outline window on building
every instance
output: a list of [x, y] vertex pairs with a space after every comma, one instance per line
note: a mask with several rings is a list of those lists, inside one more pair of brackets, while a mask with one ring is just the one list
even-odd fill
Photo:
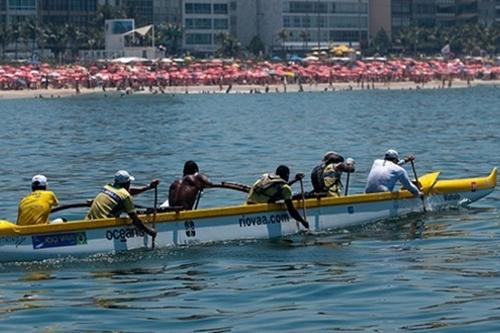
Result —
[[191, 34], [186, 34], [186, 44], [189, 45], [211, 45], [213, 39], [211, 34], [193, 33]]
[[299, 16], [293, 16], [292, 25], [292, 27], [300, 28], [301, 26], [301, 17]]
[[[340, 31], [332, 30], [330, 31], [329, 32], [329, 38], [331, 41], [340, 42], [355, 42], [359, 41], [359, 31], [355, 30], [346, 30]], [[362, 32], [361, 36], [365, 35], [366, 37], [366, 32]]]
[[228, 14], [228, 8], [227, 4], [214, 4], [213, 7], [213, 13], [216, 14]]
[[188, 29], [194, 29], [211, 30], [212, 28], [212, 20], [209, 18], [195, 18], [197, 19], [191, 18], [186, 18], [185, 21], [185, 27]]
[[227, 19], [214, 19], [213, 21], [213, 25], [214, 29], [219, 30], [225, 30], [229, 29], [229, 24]]
[[211, 14], [211, 4], [207, 3], [185, 3], [185, 13], [188, 14]]
[[34, 16], [30, 15], [14, 15], [10, 16], [10, 22], [13, 23], [20, 23], [25, 22], [29, 20], [34, 18]]
[[36, 0], [9, 0], [8, 5], [9, 5], [9, 9], [14, 10], [36, 10]]
[[84, 0], [82, 1], [69, 1], [69, 9], [73, 11], [95, 11], [97, 6], [97, 0]]
[[6, 0], [0, 0], [0, 11], [5, 11], [7, 7], [6, 6], [6, 2], [7, 4]]
[[455, 7], [452, 5], [437, 5], [436, 8], [436, 13], [439, 14], [454, 14], [455, 12]]
[[236, 1], [232, 1], [230, 4], [230, 10], [232, 11], [236, 11], [237, 7], [237, 5]]
[[308, 1], [290, 1], [285, 4], [285, 9], [284, 7], [285, 12], [296, 13], [327, 13], [328, 9], [328, 3], [323, 1], [316, 1], [312, 2]]
[[291, 17], [289, 16], [284, 16], [283, 19], [284, 20], [283, 23], [284, 28], [290, 28], [291, 26]]

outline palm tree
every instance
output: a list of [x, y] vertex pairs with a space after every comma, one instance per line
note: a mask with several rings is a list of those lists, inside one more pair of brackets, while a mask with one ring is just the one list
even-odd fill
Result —
[[26, 41], [30, 41], [31, 43], [30, 50], [31, 48], [31, 58], [33, 58], [35, 48], [36, 48], [37, 41], [38, 37], [40, 34], [40, 30], [37, 23], [36, 19], [32, 18], [22, 22], [21, 27], [20, 25], [22, 39]]
[[177, 25], [173, 24], [168, 24], [166, 27], [167, 49], [170, 54], [178, 54], [180, 51], [179, 43], [182, 39], [184, 32], [183, 28]]
[[278, 33], [278, 38], [281, 42], [282, 46], [283, 58], [284, 60], [286, 57], [286, 43], [289, 39], [291, 35], [289, 31], [287, 29], [283, 28]]
[[226, 32], [222, 32], [216, 35], [216, 42], [220, 45], [216, 52], [219, 56], [230, 57], [234, 57], [238, 55], [241, 50], [241, 46], [239, 41], [233, 36]]
[[385, 33], [385, 29], [381, 28], [377, 33], [373, 39], [373, 46], [377, 53], [378, 53], [382, 55], [388, 54], [387, 53], [391, 47], [392, 47], [391, 42], [386, 32]]
[[1, 24], [0, 27], [0, 59], [3, 59], [6, 46], [10, 43], [12, 42], [12, 33], [10, 29], [10, 26]]
[[11, 24], [11, 28], [10, 30], [12, 38], [12, 42], [13, 40], [15, 44], [15, 59], [19, 58], [18, 57], [18, 49], [19, 43], [21, 40], [21, 26], [19, 22], [16, 22]]
[[265, 51], [265, 46], [263, 42], [259, 36], [257, 35], [253, 37], [248, 46], [248, 50], [255, 55], [258, 56]]
[[51, 24], [45, 27], [43, 34], [44, 43], [51, 51], [54, 55], [55, 59], [61, 62], [61, 55], [65, 52], [68, 42], [68, 36], [67, 25], [63, 25], [65, 26]]
[[308, 47], [308, 43], [310, 35], [309, 31], [308, 30], [304, 30], [300, 32], [300, 38], [302, 39], [303, 43], [303, 47], [307, 52]]
[[412, 25], [403, 28], [400, 32], [400, 39], [403, 47], [407, 52], [410, 48], [413, 49], [413, 52], [416, 56], [419, 44], [422, 40], [422, 36], [424, 35], [424, 29], [414, 24], [410, 24]]
[[78, 51], [88, 44], [89, 36], [83, 29], [77, 26], [73, 26], [71, 25], [65, 24], [64, 28], [67, 32], [68, 36], [68, 45], [71, 51], [71, 55], [74, 59], [78, 55]]

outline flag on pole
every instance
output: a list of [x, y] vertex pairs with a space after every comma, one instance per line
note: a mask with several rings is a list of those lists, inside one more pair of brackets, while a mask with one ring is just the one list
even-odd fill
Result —
[[442, 55], [446, 55], [450, 54], [450, 47], [449, 43], [447, 44], [441, 49], [441, 53]]

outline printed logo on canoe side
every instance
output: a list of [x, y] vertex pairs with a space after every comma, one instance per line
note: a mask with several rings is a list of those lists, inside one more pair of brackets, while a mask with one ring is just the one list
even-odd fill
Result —
[[10, 245], [14, 245], [17, 247], [21, 245], [26, 241], [27, 237], [23, 236], [7, 236], [3, 237], [0, 237], [0, 246]]
[[239, 218], [239, 227], [248, 227], [261, 225], [274, 224], [285, 223], [290, 221], [290, 217], [286, 212], [281, 214], [276, 214], [257, 216], [243, 216]]
[[106, 230], [106, 239], [111, 240], [119, 240], [122, 242], [126, 242], [128, 238], [143, 237], [145, 236], [144, 232], [141, 231], [135, 228], [122, 228], [118, 229]]
[[73, 233], [69, 233], [55, 234], [44, 235], [32, 236], [33, 249], [37, 250], [38, 249], [59, 247], [72, 246], [83, 245], [87, 244], [87, 237], [85, 232], [77, 232]]
[[189, 221], [185, 221], [184, 225], [185, 225], [186, 236], [189, 237], [195, 237], [196, 235], [195, 225], [193, 221], [191, 220], [187, 220]]

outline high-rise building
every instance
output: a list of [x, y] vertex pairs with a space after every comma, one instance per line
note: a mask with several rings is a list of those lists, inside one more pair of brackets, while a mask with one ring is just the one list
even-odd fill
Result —
[[58, 24], [63, 24], [65, 23], [78, 26], [86, 26], [95, 16], [97, 10], [98, 0], [61, 1], [59, 0], [38, 0], [38, 15], [39, 23], [43, 25], [51, 23]]
[[6, 23], [7, 19], [7, 0], [0, 0], [0, 26]]
[[370, 41], [382, 28], [388, 36], [391, 36], [392, 31], [391, 18], [391, 0], [370, 0], [369, 3], [369, 39]]
[[37, 0], [4, 0], [0, 2], [0, 22], [9, 23], [13, 23], [23, 21], [30, 18], [36, 18], [37, 14]]
[[495, 19], [497, 23], [500, 23], [500, 0], [495, 0]]
[[230, 29], [229, 1], [225, 0], [184, 0], [182, 8], [182, 15], [184, 34], [183, 47], [187, 50], [207, 53], [214, 52], [217, 47], [216, 36], [220, 33], [229, 33]]
[[500, 2], [497, 0], [391, 0], [391, 29], [393, 34], [398, 33], [402, 28], [411, 24], [426, 27], [446, 27], [470, 23], [479, 23], [489, 25], [493, 23], [498, 15], [495, 10], [495, 6]]
[[231, 0], [230, 5], [230, 32], [240, 40], [242, 46], [246, 47], [256, 35], [260, 38], [268, 50], [285, 48], [290, 51], [300, 51], [314, 47], [326, 47], [334, 43], [345, 43], [355, 45], [368, 38], [368, 0], [235, 0]]

